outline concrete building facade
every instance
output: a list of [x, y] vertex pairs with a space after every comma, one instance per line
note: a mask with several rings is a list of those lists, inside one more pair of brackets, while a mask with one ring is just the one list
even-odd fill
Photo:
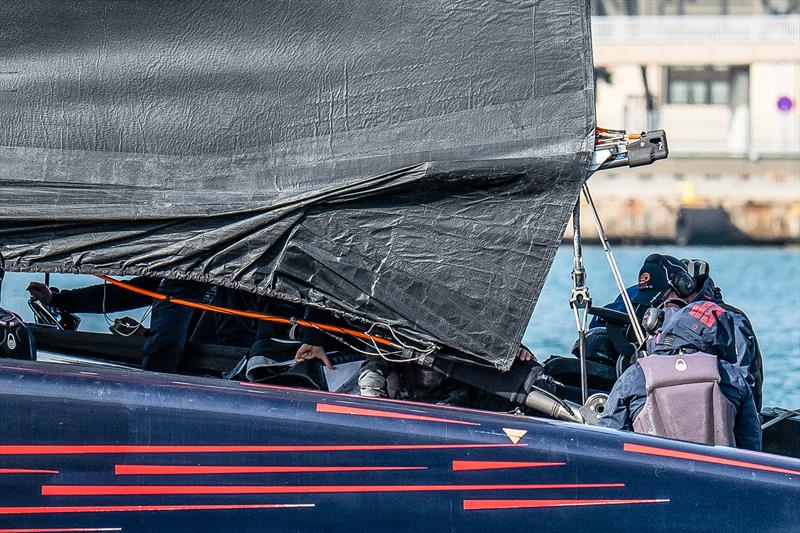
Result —
[[593, 34], [597, 89], [597, 119], [600, 126], [638, 131], [645, 129], [666, 129], [671, 157], [650, 167], [599, 172], [589, 183], [611, 236], [625, 240], [669, 240], [675, 238], [675, 219], [682, 205], [724, 207], [737, 227], [759, 241], [800, 242], [800, 2], [785, 0], [631, 0], [594, 2]]

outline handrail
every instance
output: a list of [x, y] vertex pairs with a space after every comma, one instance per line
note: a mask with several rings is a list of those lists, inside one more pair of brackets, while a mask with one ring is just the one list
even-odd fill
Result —
[[785, 15], [781, 16], [763, 15], [758, 16], [744, 15], [716, 15], [712, 16], [618, 16], [592, 17], [592, 40], [595, 45], [624, 45], [656, 43], [666, 45], [680, 43], [733, 43], [737, 44], [754, 43], [795, 45], [800, 39], [800, 15]]

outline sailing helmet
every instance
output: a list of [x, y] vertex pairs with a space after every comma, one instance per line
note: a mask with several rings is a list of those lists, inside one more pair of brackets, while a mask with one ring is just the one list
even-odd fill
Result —
[[680, 298], [685, 298], [693, 293], [696, 285], [694, 278], [689, 274], [684, 264], [677, 258], [672, 256], [659, 254], [651, 254], [645, 260], [639, 274], [638, 283], [638, 293], [633, 299], [633, 303], [644, 305], [657, 306], [664, 302], [673, 290]]

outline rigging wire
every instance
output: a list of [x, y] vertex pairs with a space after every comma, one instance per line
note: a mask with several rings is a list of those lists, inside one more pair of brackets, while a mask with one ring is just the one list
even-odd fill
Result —
[[[379, 357], [387, 362], [398, 363], [409, 363], [418, 362], [427, 357], [436, 350], [436, 346], [431, 346], [420, 352], [420, 354], [411, 358], [405, 358], [401, 357], [405, 349], [419, 351], [419, 349], [403, 343], [388, 324], [382, 324], [382, 326], [387, 328], [390, 332], [395, 340], [404, 349], [388, 351], [380, 348], [372, 338], [368, 341], [357, 337], [356, 340], [374, 349], [374, 352], [365, 351], [348, 342], [343, 338], [330, 332], [316, 328], [324, 333], [357, 353], [370, 357]], [[369, 334], [377, 324], [372, 324], [366, 333]]]
[[372, 343], [360, 338], [355, 339], [371, 348], [374, 347], [375, 351], [373, 352], [363, 350], [346, 341], [344, 338], [329, 331], [324, 330], [314, 325], [314, 327], [323, 333], [357, 353], [370, 357], [377, 357], [386, 358], [387, 355], [397, 355], [402, 354], [401, 350], [390, 351], [379, 348], [373, 340]]
[[573, 269], [572, 273], [573, 287], [569, 302], [574, 314], [578, 334], [581, 390], [582, 403], [586, 403], [588, 396], [588, 378], [586, 362], [586, 331], [588, 327], [588, 312], [592, 305], [592, 301], [586, 281], [586, 275], [582, 252], [580, 218], [580, 199], [578, 199], [572, 212], [573, 230]]
[[633, 133], [628, 133], [624, 130], [620, 130], [608, 129], [600, 127], [596, 127], [595, 141], [595, 145], [599, 146], [607, 144], [611, 144], [624, 141], [630, 141], [639, 139], [642, 135]]
[[585, 199], [588, 205], [603, 248], [617, 286], [619, 290], [635, 336], [638, 344], [637, 350], [641, 349], [645, 342], [645, 338], [640, 324], [633, 309], [633, 305], [628, 294], [609, 242], [590, 192], [588, 186], [584, 183], [582, 190]]

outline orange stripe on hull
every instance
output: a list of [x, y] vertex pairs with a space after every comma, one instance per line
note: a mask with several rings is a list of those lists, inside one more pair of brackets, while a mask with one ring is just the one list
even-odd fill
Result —
[[469, 471], [482, 470], [501, 469], [528, 468], [557, 466], [562, 466], [567, 463], [561, 462], [514, 462], [492, 461], [482, 461], [454, 460], [452, 463], [452, 471]]
[[196, 495], [219, 494], [286, 494], [329, 493], [375, 493], [420, 492], [471, 491], [555, 489], [624, 488], [624, 483], [599, 483], [597, 484], [557, 484], [463, 485], [363, 485], [273, 486], [165, 485], [49, 485], [43, 485], [41, 491], [42, 496], [99, 496], [122, 495]]
[[671, 501], [668, 499], [619, 499], [617, 500], [464, 500], [463, 505], [464, 510], [483, 510], [516, 509], [544, 508], [561, 507], [592, 506], [609, 505], [623, 505], [657, 503], [665, 503]]
[[425, 466], [378, 467], [370, 466], [357, 467], [353, 466], [218, 466], [204, 465], [200, 466], [186, 465], [115, 465], [115, 475], [169, 475], [214, 474], [248, 474], [265, 473], [344, 472], [427, 470]]
[[635, 453], [688, 460], [692, 460], [710, 463], [779, 473], [783, 473], [793, 475], [800, 475], [800, 471], [776, 467], [754, 463], [700, 454], [640, 445], [629, 443], [625, 443], [623, 447], [623, 451]]
[[57, 474], [60, 472], [57, 470], [51, 470], [29, 469], [22, 469], [4, 468], [0, 468], [0, 474]]
[[119, 532], [123, 530], [120, 527], [100, 528], [32, 528], [0, 529], [0, 533], [79, 533], [102, 532]]
[[0, 515], [58, 514], [65, 513], [125, 512], [183, 511], [232, 510], [274, 509], [287, 508], [313, 508], [314, 504], [222, 504], [218, 505], [129, 505], [107, 506], [52, 506], [30, 507], [0, 507]]
[[330, 404], [318, 403], [316, 407], [317, 412], [324, 413], [353, 415], [360, 416], [389, 418], [420, 421], [424, 421], [475, 426], [479, 426], [480, 424], [472, 422], [443, 418], [394, 412], [335, 405]]

